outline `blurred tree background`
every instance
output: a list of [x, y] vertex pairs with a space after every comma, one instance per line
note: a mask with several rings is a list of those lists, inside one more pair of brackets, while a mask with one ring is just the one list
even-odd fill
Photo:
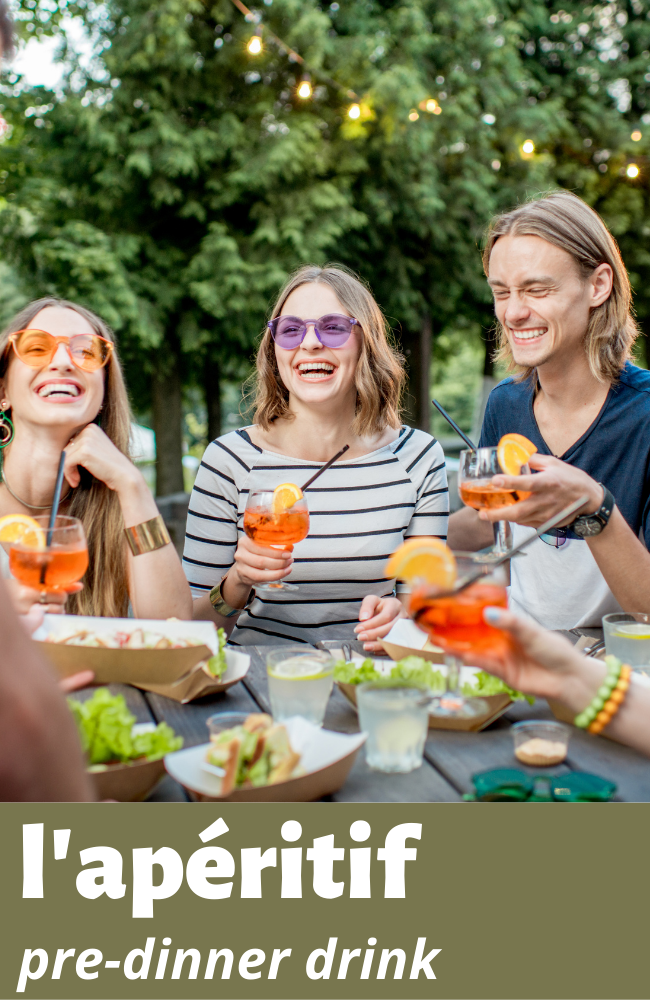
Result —
[[[309, 261], [343, 261], [368, 280], [410, 364], [409, 420], [446, 438], [449, 431], [430, 415], [432, 389], [467, 431], [472, 429], [493, 379], [492, 305], [478, 254], [482, 233], [492, 213], [552, 187], [572, 189], [601, 212], [619, 241], [633, 280], [638, 318], [647, 336], [640, 350], [643, 364], [650, 331], [650, 0], [616, 0], [590, 5], [520, 0], [342, 0], [327, 5], [310, 0], [265, 0], [249, 9], [231, 0], [16, 0], [22, 36], [59, 35], [67, 73], [56, 92], [28, 86], [9, 68], [2, 80], [2, 112], [9, 126], [0, 148], [0, 318], [6, 318], [27, 299], [48, 292], [75, 299], [98, 311], [116, 330], [136, 414], [155, 429], [158, 447], [157, 488], [160, 495], [183, 489], [183, 450], [199, 454], [206, 442], [238, 421], [239, 394], [276, 291], [292, 268]], [[80, 61], [62, 26], [72, 17], [83, 21], [96, 53], [90, 63]]]

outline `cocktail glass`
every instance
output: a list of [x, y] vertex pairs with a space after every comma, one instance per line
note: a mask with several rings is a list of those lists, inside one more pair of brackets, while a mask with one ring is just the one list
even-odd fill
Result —
[[[244, 514], [243, 527], [248, 537], [257, 544], [264, 547], [283, 549], [302, 540], [309, 534], [309, 512], [305, 496], [295, 502], [291, 507], [274, 510], [273, 503], [273, 491], [261, 490], [251, 490]], [[298, 586], [282, 581], [255, 585], [255, 591], [269, 592], [298, 590]]]
[[[477, 510], [507, 506], [512, 505], [530, 496], [530, 492], [509, 490], [495, 487], [492, 483], [492, 476], [505, 474], [499, 463], [496, 446], [460, 451], [458, 485], [460, 498], [464, 504]], [[509, 522], [498, 522], [494, 525], [495, 533], [495, 544], [492, 552], [496, 555], [504, 554], [512, 546]], [[530, 474], [530, 467], [525, 463], [521, 468], [521, 474]]]
[[322, 726], [328, 702], [333, 686], [334, 658], [327, 652], [298, 646], [290, 647], [279, 647], [267, 655], [267, 671], [271, 709], [274, 721], [281, 722], [295, 716], [300, 716], [318, 726]]
[[40, 545], [27, 545], [20, 541], [11, 544], [9, 552], [9, 563], [12, 576], [25, 586], [43, 592], [66, 591], [73, 584], [81, 580], [88, 566], [88, 551], [82, 522], [77, 518], [60, 515], [56, 517], [49, 545], [48, 536], [49, 516], [41, 516], [34, 519], [40, 526]]
[[486, 713], [487, 705], [483, 699], [464, 696], [461, 691], [460, 678], [463, 656], [474, 652], [504, 655], [511, 646], [504, 632], [487, 624], [483, 616], [484, 609], [489, 606], [507, 607], [507, 594], [503, 573], [498, 569], [492, 571], [488, 563], [458, 553], [459, 581], [480, 567], [484, 573], [483, 578], [456, 594], [445, 594], [427, 584], [416, 584], [411, 595], [409, 612], [420, 628], [428, 633], [432, 640], [444, 650], [447, 669], [447, 692], [428, 710], [433, 714], [469, 718]]
[[642, 613], [630, 613], [622, 612], [607, 615], [602, 618], [603, 623], [605, 644], [607, 654], [615, 656], [636, 671], [650, 675], [650, 615]]

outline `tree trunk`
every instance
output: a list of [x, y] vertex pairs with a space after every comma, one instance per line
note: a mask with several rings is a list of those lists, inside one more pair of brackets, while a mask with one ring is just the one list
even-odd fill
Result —
[[165, 346], [165, 358], [160, 358], [152, 382], [152, 402], [154, 431], [156, 435], [156, 495], [163, 496], [184, 491], [182, 456], [182, 391], [179, 353], [168, 342]]
[[429, 313], [425, 313], [418, 333], [406, 332], [402, 338], [403, 349], [407, 360], [409, 374], [405, 410], [405, 420], [411, 425], [430, 433], [431, 429], [431, 389], [430, 382], [432, 346], [432, 321]]
[[209, 444], [222, 434], [221, 421], [221, 397], [220, 366], [218, 361], [208, 357], [204, 372], [204, 390], [207, 418], [207, 437]]

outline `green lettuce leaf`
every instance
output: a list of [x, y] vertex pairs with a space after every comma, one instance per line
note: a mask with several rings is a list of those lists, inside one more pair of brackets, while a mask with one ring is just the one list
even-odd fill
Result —
[[160, 758], [166, 753], [180, 748], [184, 741], [163, 721], [153, 731], [133, 736], [132, 729], [136, 719], [129, 709], [123, 695], [112, 695], [107, 688], [98, 688], [89, 699], [83, 702], [69, 697], [68, 703], [76, 723], [83, 749], [91, 766], [114, 762], [124, 762], [144, 756], [152, 760]]
[[525, 700], [532, 705], [535, 700], [534, 696], [527, 695], [512, 688], [501, 679], [484, 671], [480, 671], [475, 675], [474, 682], [467, 682], [463, 684], [461, 690], [463, 695], [468, 696], [488, 696], [505, 693], [514, 701], [519, 700]]
[[396, 680], [429, 687], [438, 691], [444, 688], [444, 676], [441, 671], [434, 668], [431, 662], [416, 656], [409, 656], [401, 660], [392, 668], [390, 676], [391, 680]]
[[337, 681], [343, 683], [358, 684], [370, 681], [378, 680], [382, 677], [375, 668], [373, 660], [368, 658], [358, 665], [353, 662], [347, 662], [343, 660], [335, 662], [333, 677]]
[[217, 653], [210, 658], [207, 662], [207, 666], [210, 673], [214, 676], [220, 679], [227, 670], [227, 665], [225, 651], [227, 639], [225, 632], [223, 628], [217, 629], [218, 647]]

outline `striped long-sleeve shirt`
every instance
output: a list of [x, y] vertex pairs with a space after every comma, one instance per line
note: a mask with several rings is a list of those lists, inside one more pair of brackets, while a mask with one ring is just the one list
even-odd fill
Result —
[[[386, 559], [407, 536], [428, 535], [446, 539], [448, 514], [448, 491], [442, 447], [433, 437], [419, 430], [403, 427], [398, 438], [383, 448], [349, 461], [340, 461], [324, 473], [307, 493], [311, 521], [308, 537], [294, 547], [294, 564], [288, 582], [297, 584], [300, 590], [257, 594], [249, 608], [240, 614], [230, 641], [236, 644], [311, 642], [327, 639], [353, 639], [361, 602], [367, 594], [389, 596], [396, 582], [383, 577]], [[245, 507], [250, 489], [272, 490], [282, 482], [304, 483], [319, 465], [264, 450], [253, 444], [245, 430], [237, 430], [210, 443], [203, 457], [190, 501], [183, 563], [194, 597], [206, 594], [220, 581], [233, 564], [236, 545], [241, 534]]]

